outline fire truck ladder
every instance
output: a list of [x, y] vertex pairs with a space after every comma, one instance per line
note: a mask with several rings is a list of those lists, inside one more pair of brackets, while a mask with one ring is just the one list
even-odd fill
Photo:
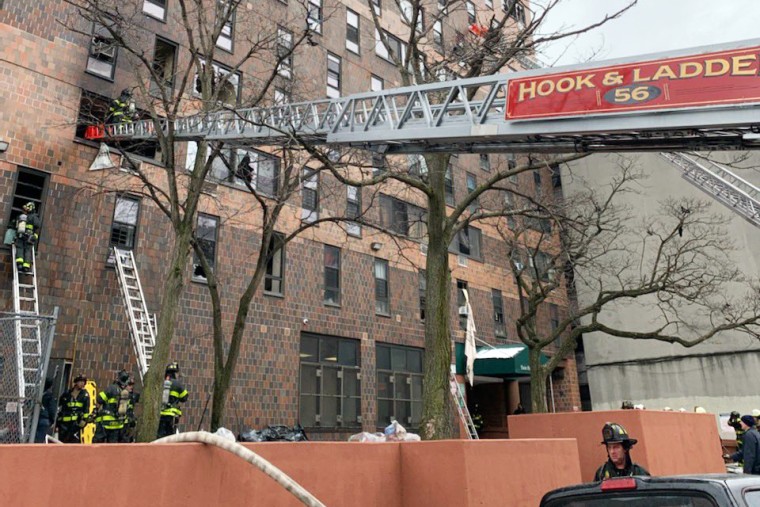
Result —
[[664, 152], [660, 154], [681, 170], [682, 176], [693, 184], [742, 216], [756, 226], [760, 228], [760, 188], [738, 176], [725, 167], [711, 161], [699, 158], [697, 154], [689, 153]]
[[[535, 69], [497, 75], [445, 81], [350, 95], [344, 97], [263, 107], [225, 110], [169, 120], [148, 120], [106, 125], [102, 135], [104, 139], [156, 140], [156, 128], [167, 133], [171, 127], [176, 140], [195, 140], [224, 141], [232, 146], [291, 145], [296, 137], [314, 144], [330, 144], [367, 149], [383, 153], [431, 153], [552, 152], [556, 153], [642, 151], [673, 151], [719, 149], [760, 149], [760, 103], [720, 104], [663, 111], [621, 111], [615, 114], [585, 114], [556, 118], [539, 117], [517, 120], [507, 119], [509, 82], [519, 78], [534, 77], [561, 72], [589, 71], [611, 65], [638, 63], [640, 58], [634, 58], [549, 69]], [[736, 43], [671, 52], [662, 57], [689, 56], [710, 50], [736, 49], [760, 43], [760, 39]]]
[[[16, 319], [15, 324], [16, 358], [17, 364], [17, 379], [19, 402], [18, 407], [19, 427], [26, 431], [31, 414], [25, 414], [23, 400], [35, 398], [39, 384], [39, 376], [42, 365], [43, 353], [41, 345], [41, 335], [40, 324], [37, 319], [33, 323], [26, 319]], [[13, 276], [13, 288], [14, 312], [19, 316], [32, 316], [39, 315], [39, 307], [36, 271], [35, 252], [33, 247], [32, 252], [32, 273], [19, 273], [16, 265], [12, 266]], [[16, 259], [16, 248], [15, 243], [12, 247], [12, 259]]]
[[148, 311], [133, 254], [131, 250], [122, 250], [114, 246], [113, 250], [116, 268], [124, 300], [127, 316], [129, 320], [133, 345], [138, 364], [139, 375], [142, 380], [149, 367], [155, 345], [155, 335], [154, 324]]
[[456, 378], [454, 371], [450, 372], [450, 391], [454, 399], [460, 421], [465, 428], [469, 439], [477, 440], [479, 437], [475, 426], [466, 403], [462, 389]]

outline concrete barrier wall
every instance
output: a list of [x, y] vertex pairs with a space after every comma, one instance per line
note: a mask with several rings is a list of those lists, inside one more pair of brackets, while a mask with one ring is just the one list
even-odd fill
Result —
[[530, 414], [508, 417], [510, 436], [514, 438], [577, 438], [583, 481], [591, 481], [597, 468], [607, 459], [605, 447], [601, 443], [601, 431], [604, 424], [609, 421], [618, 423], [624, 426], [632, 438], [639, 439], [632, 451], [632, 458], [654, 475], [725, 472], [716, 420], [714, 414], [703, 414], [639, 410], [544, 414]]
[[[250, 444], [246, 446], [270, 461], [331, 507], [368, 506], [399, 507], [427, 505], [464, 507], [482, 505], [535, 506], [545, 492], [556, 487], [579, 482], [581, 477], [576, 442], [572, 440], [512, 441], [454, 441], [372, 444], [322, 442]], [[0, 492], [1, 505], [75, 507], [106, 505], [113, 507], [133, 507], [137, 505], [179, 505], [190, 507], [267, 505], [278, 506], [302, 505], [265, 475], [240, 459], [219, 449], [198, 444], [130, 445], [5, 445], [0, 447]]]

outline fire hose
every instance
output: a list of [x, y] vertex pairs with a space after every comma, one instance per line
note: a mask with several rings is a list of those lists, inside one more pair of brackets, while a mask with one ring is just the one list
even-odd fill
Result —
[[240, 444], [226, 439], [212, 433], [197, 431], [166, 436], [151, 443], [177, 443], [196, 442], [216, 446], [237, 456], [256, 467], [292, 494], [305, 505], [312, 507], [325, 507], [325, 505], [295, 481], [268, 461]]

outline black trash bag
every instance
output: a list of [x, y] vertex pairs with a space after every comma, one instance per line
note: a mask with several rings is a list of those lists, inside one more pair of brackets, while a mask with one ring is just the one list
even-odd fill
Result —
[[285, 437], [285, 441], [295, 442], [304, 441], [308, 441], [308, 438], [303, 428], [300, 424], [295, 424], [297, 425], [293, 426]]
[[245, 442], [261, 442], [265, 441], [264, 437], [262, 436], [262, 432], [253, 429], [249, 429], [241, 433], [238, 437], [238, 441]]

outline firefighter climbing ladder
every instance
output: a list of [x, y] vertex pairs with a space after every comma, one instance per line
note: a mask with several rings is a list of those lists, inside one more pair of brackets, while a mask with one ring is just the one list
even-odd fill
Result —
[[660, 154], [672, 163], [682, 171], [683, 177], [730, 208], [747, 219], [756, 226], [760, 227], [760, 189], [717, 163], [704, 159], [693, 153], [682, 153], [664, 152]]
[[[32, 324], [27, 320], [17, 319], [15, 323], [15, 337], [16, 347], [18, 395], [20, 399], [29, 399], [35, 397], [39, 386], [39, 372], [42, 366], [43, 353], [41, 343], [41, 335], [40, 324], [37, 319]], [[39, 309], [35, 251], [32, 247], [32, 273], [19, 273], [15, 266], [11, 268], [13, 272], [13, 288], [14, 312], [18, 315], [39, 315]], [[24, 403], [18, 403], [19, 428], [29, 428], [28, 421], [32, 414], [24, 412]], [[15, 243], [12, 247], [12, 258], [17, 259]]]
[[149, 367], [155, 345], [155, 334], [154, 325], [148, 312], [146, 303], [136, 266], [132, 250], [122, 250], [114, 246], [113, 250], [116, 268], [121, 287], [128, 319], [140, 376], [142, 380]]
[[460, 421], [467, 431], [469, 439], [479, 439], [479, 437], [465, 400], [461, 387], [457, 380], [454, 372], [450, 372], [450, 390], [455, 402]]

